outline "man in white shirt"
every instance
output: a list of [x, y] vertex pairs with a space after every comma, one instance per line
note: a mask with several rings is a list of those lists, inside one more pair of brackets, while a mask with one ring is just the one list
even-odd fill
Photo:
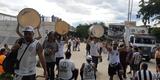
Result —
[[78, 76], [78, 71], [75, 67], [74, 63], [70, 60], [71, 56], [71, 54], [69, 51], [65, 53], [65, 57], [67, 58], [61, 60], [59, 63], [59, 69], [58, 78], [61, 80], [70, 80], [75, 79], [76, 80]]
[[98, 66], [98, 60], [101, 56], [99, 52], [100, 48], [99, 43], [98, 45], [98, 40], [95, 38], [92, 39], [94, 40], [91, 40], [89, 44], [90, 44], [90, 54], [92, 57], [92, 61], [95, 65], [96, 69]]
[[59, 51], [55, 54], [56, 60], [56, 64], [58, 68], [59, 64], [59, 63], [61, 59], [64, 59], [64, 46], [65, 42], [59, 34], [59, 37], [57, 38], [58, 50]]
[[23, 32], [24, 32], [24, 38], [20, 38], [23, 39], [23, 43], [21, 44], [19, 44], [20, 39], [17, 40], [15, 44], [12, 48], [12, 51], [16, 51], [18, 48], [17, 61], [18, 61], [16, 65], [17, 65], [15, 71], [15, 75], [13, 80], [36, 80], [35, 75], [36, 77], [36, 62], [37, 64], [36, 58], [36, 54], [38, 54], [40, 61], [42, 64], [44, 71], [46, 80], [47, 80], [48, 77], [47, 72], [45, 61], [45, 58], [42, 52], [43, 52], [43, 49], [41, 45], [38, 41], [33, 39], [34, 34], [34, 30], [33, 27], [29, 26], [28, 28], [27, 26]]
[[115, 72], [118, 72], [119, 79], [122, 80], [123, 80], [122, 75], [122, 68], [119, 57], [119, 52], [117, 48], [118, 44], [116, 43], [114, 43], [112, 44], [113, 48], [112, 49], [108, 49], [107, 47], [107, 49], [109, 52], [108, 58], [109, 62], [108, 73], [110, 77], [110, 79], [108, 80], [113, 80], [113, 76], [117, 73]]

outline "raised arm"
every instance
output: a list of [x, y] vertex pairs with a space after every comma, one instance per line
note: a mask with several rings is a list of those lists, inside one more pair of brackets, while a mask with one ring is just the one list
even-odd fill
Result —
[[16, 33], [21, 37], [23, 37], [23, 35], [24, 34], [20, 33], [19, 28], [20, 24], [19, 23], [17, 24]]
[[38, 35], [39, 36], [34, 39], [38, 40], [42, 38], [41, 34], [39, 30], [39, 28], [37, 28]]

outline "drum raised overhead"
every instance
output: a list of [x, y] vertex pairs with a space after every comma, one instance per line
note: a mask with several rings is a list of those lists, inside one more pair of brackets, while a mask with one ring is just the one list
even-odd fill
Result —
[[63, 35], [67, 34], [69, 31], [69, 27], [70, 25], [64, 21], [58, 21], [57, 23], [56, 21], [55, 30], [58, 34]]
[[104, 28], [100, 25], [95, 25], [91, 26], [89, 30], [89, 34], [95, 37], [99, 38], [103, 36], [104, 32]]
[[35, 10], [31, 8], [24, 8], [24, 9], [20, 11], [17, 17], [17, 20], [18, 22], [22, 27], [31, 26], [35, 28], [39, 27], [39, 26], [41, 22], [40, 14]]

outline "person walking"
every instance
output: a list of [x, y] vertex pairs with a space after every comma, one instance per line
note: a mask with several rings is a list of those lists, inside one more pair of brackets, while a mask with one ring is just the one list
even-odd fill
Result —
[[134, 48], [134, 52], [131, 60], [132, 64], [133, 73], [133, 77], [134, 77], [136, 72], [139, 70], [140, 70], [140, 65], [142, 61], [142, 57], [139, 51], [139, 49], [140, 48], [136, 47]]
[[[42, 52], [43, 52], [43, 49], [41, 45], [38, 41], [33, 38], [34, 36], [34, 31], [33, 27], [29, 26], [25, 28], [23, 32], [24, 32], [24, 37], [17, 40], [15, 44], [14, 43], [14, 48], [11, 49], [14, 51], [18, 50], [17, 59], [18, 62], [16, 68], [14, 72], [15, 72], [15, 75], [13, 80], [36, 80], [36, 65], [37, 63], [36, 58], [36, 54], [38, 54], [40, 61], [44, 70], [45, 79], [47, 80], [48, 78], [47, 70], [45, 62], [45, 58]], [[19, 44], [20, 39], [23, 39], [23, 43], [21, 44]]]
[[44, 54], [45, 56], [47, 66], [48, 78], [50, 80], [54, 80], [55, 76], [55, 73], [54, 68], [56, 63], [56, 59], [55, 54], [58, 50], [58, 46], [55, 39], [54, 34], [54, 32], [52, 31], [48, 33], [47, 37], [48, 37], [43, 43]]
[[109, 66], [108, 67], [108, 73], [110, 77], [109, 80], [113, 80], [113, 76], [117, 73], [118, 73], [119, 79], [122, 80], [123, 80], [122, 75], [122, 71], [123, 69], [121, 65], [120, 60], [118, 48], [118, 44], [115, 42], [112, 43], [112, 48], [108, 46], [106, 46], [106, 50], [107, 49], [109, 54], [108, 55]]
[[135, 79], [133, 80], [155, 80], [155, 77], [153, 73], [149, 70], [148, 69], [148, 65], [145, 63], [143, 63], [140, 70], [135, 73]]
[[125, 78], [127, 78], [126, 73], [127, 65], [127, 61], [126, 60], [128, 52], [127, 51], [125, 44], [121, 44], [119, 48], [119, 51], [120, 55], [119, 53], [120, 58], [120, 62], [123, 68], [123, 72], [124, 70], [123, 74], [123, 78], [127, 79]]
[[69, 52], [68, 50], [65, 54], [65, 59], [62, 59], [59, 63], [59, 67], [58, 71], [59, 69], [58, 73], [59, 71], [58, 76], [59, 80], [73, 80], [71, 79], [77, 80], [78, 75], [78, 71], [75, 67], [75, 64], [70, 60], [71, 56], [70, 50]]
[[80, 70], [81, 80], [96, 80], [96, 69], [94, 63], [92, 63], [92, 58], [89, 54], [86, 58], [86, 63], [83, 63]]
[[[57, 41], [56, 41], [58, 45], [58, 53], [57, 51], [55, 55], [56, 59], [56, 66], [57, 66], [56, 70], [58, 70], [60, 60], [64, 59], [64, 46], [65, 42], [64, 37], [60, 36], [62, 35], [57, 35], [58, 37], [57, 36]], [[56, 76], [58, 76], [57, 74]]]

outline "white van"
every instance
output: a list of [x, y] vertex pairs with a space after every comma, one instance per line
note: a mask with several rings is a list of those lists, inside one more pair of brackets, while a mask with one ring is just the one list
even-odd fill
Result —
[[146, 61], [150, 61], [151, 58], [154, 58], [154, 49], [156, 46], [156, 38], [153, 36], [146, 34], [133, 34], [135, 35], [130, 35], [129, 41], [132, 46], [135, 46], [139, 48], [141, 53], [143, 57]]

